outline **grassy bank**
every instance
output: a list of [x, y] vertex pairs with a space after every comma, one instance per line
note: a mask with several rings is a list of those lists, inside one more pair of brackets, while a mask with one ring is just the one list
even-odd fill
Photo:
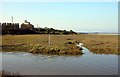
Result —
[[85, 45], [84, 46], [88, 48], [91, 52], [101, 54], [119, 54], [120, 50], [118, 53], [118, 36], [116, 35], [89, 35], [85, 34], [87, 35], [51, 35], [51, 46], [48, 45], [48, 40], [49, 36], [47, 35], [3, 35], [2, 38], [2, 46], [1, 44], [3, 51], [22, 51], [22, 52], [24, 51], [34, 53], [40, 53], [47, 54], [45, 53], [52, 54], [71, 54], [75, 55], [78, 54], [82, 54], [82, 52], [79, 48], [75, 46], [77, 44], [75, 43], [81, 42]]

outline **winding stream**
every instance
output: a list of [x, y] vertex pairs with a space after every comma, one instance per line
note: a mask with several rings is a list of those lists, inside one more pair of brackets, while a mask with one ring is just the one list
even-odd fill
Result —
[[116, 55], [108, 55], [94, 54], [90, 52], [87, 48], [83, 47], [83, 52], [86, 53], [81, 56], [66, 56], [50, 55], [46, 55], [34, 54], [22, 52], [4, 52], [0, 53], [0, 54], [2, 57], [2, 69], [3, 69], [10, 72], [15, 73], [19, 72], [19, 74], [24, 75], [117, 75], [118, 73], [118, 56]]

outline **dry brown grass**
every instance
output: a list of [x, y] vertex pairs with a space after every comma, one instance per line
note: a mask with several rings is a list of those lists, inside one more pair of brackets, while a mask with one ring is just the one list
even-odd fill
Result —
[[91, 52], [102, 54], [120, 54], [120, 51], [118, 51], [118, 36], [116, 35], [89, 35], [87, 36], [83, 36], [86, 38], [81, 42], [84, 42], [85, 46], [89, 49], [90, 49]]
[[[119, 54], [120, 51], [118, 51], [118, 36], [116, 35], [91, 35], [85, 34], [83, 35], [51, 35], [51, 46], [55, 48], [65, 49], [66, 48], [65, 43], [70, 41], [71, 42], [80, 42], [84, 43], [84, 46], [88, 48], [92, 52], [102, 54]], [[48, 35], [44, 35], [44, 34], [42, 35], [3, 35], [2, 38], [2, 45], [0, 46], [3, 46], [3, 51], [25, 51], [30, 50], [35, 46], [39, 46], [37, 45], [45, 47], [49, 46], [48, 45]]]

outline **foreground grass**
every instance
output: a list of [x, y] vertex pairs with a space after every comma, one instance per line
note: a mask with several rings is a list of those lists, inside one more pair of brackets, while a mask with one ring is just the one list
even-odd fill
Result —
[[[47, 35], [3, 35], [2, 38], [2, 50], [5, 51], [22, 51], [22, 52], [24, 51], [34, 53], [43, 53], [47, 54], [45, 53], [52, 54], [71, 54], [75, 55], [78, 54], [82, 54], [82, 52], [79, 48], [75, 46], [77, 41], [78, 44], [78, 42], [82, 42], [86, 48], [87, 46], [88, 50], [89, 48], [91, 52], [101, 54], [120, 54], [120, 51], [118, 51], [118, 36], [116, 35], [89, 35], [85, 34], [87, 35], [51, 35], [51, 46], [48, 45], [48, 40], [49, 36]], [[74, 43], [72, 44], [66, 44], [69, 42]]]

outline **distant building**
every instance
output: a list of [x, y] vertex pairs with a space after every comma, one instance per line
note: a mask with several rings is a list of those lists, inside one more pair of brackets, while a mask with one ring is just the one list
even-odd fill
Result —
[[21, 29], [26, 29], [33, 30], [34, 29], [34, 25], [32, 25], [29, 21], [28, 23], [26, 19], [24, 22], [24, 23], [21, 24]]
[[0, 28], [5, 29], [19, 29], [19, 23], [0, 23]]

